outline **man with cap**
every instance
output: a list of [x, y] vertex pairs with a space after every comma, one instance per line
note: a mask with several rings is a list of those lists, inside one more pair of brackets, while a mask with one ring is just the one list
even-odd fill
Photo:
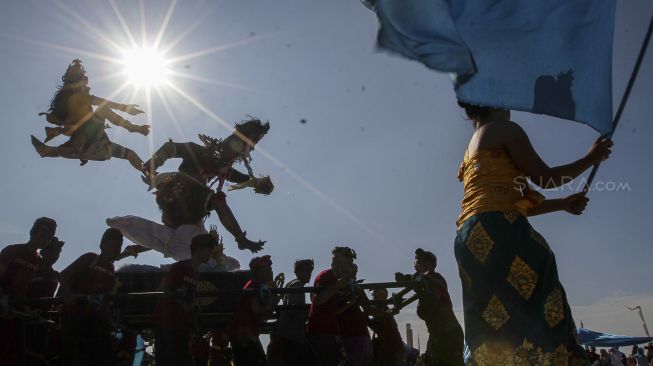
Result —
[[193, 360], [189, 346], [189, 341], [193, 328], [193, 317], [196, 313], [196, 307], [194, 295], [199, 277], [199, 268], [202, 263], [206, 263], [210, 258], [214, 248], [218, 243], [217, 239], [211, 234], [201, 234], [192, 238], [190, 246], [191, 258], [177, 262], [173, 264], [161, 283], [160, 290], [165, 292], [172, 297], [163, 298], [158, 301], [155, 312], [156, 335], [155, 346], [156, 365], [193, 365]]
[[64, 304], [62, 308], [62, 332], [63, 336], [62, 353], [62, 360], [64, 365], [108, 365], [112, 363], [111, 346], [111, 337], [112, 325], [107, 309], [109, 303], [102, 298], [112, 293], [115, 283], [115, 272], [113, 263], [119, 256], [123, 242], [123, 237], [120, 231], [109, 227], [103, 234], [100, 243], [100, 254], [90, 252], [82, 255], [62, 271], [59, 276], [60, 286], [58, 293], [63, 296]]
[[0, 365], [21, 365], [25, 363], [24, 350], [19, 346], [19, 341], [23, 339], [23, 328], [18, 320], [14, 318], [7, 319], [9, 312], [8, 300], [25, 298], [30, 282], [38, 275], [41, 259], [37, 251], [45, 246], [54, 237], [56, 230], [56, 223], [52, 218], [42, 217], [35, 221], [30, 231], [30, 238], [28, 243], [8, 245], [0, 251], [0, 356]]
[[335, 366], [341, 364], [346, 358], [337, 317], [338, 305], [341, 295], [350, 286], [353, 269], [353, 262], [356, 257], [356, 253], [353, 249], [346, 247], [335, 247], [332, 252], [332, 258], [331, 267], [319, 273], [315, 278], [314, 286], [323, 288], [317, 293], [312, 295], [312, 302], [310, 310], [307, 331], [310, 343], [314, 353], [314, 365]]
[[[277, 323], [276, 339], [270, 342], [277, 342], [280, 351], [278, 360], [274, 360], [275, 365], [298, 366], [310, 364], [310, 354], [306, 334], [306, 322], [309, 314], [307, 310], [299, 309], [291, 309], [280, 312], [279, 319]], [[311, 259], [303, 259], [295, 261], [294, 268], [294, 272], [297, 277], [286, 284], [285, 288], [299, 288], [303, 287], [310, 281], [315, 262]], [[287, 294], [283, 297], [283, 305], [289, 306], [302, 307], [306, 305], [306, 293], [293, 293]], [[270, 363], [270, 352], [268, 352], [268, 358]]]
[[264, 287], [271, 288], [276, 287], [273, 276], [271, 257], [267, 255], [260, 257], [255, 257], [250, 262], [251, 280], [244, 285], [244, 290], [255, 290], [255, 292], [243, 294], [229, 324], [228, 331], [234, 359], [235, 366], [247, 366], [266, 365], [267, 361], [265, 353], [259, 338], [261, 328], [267, 316], [271, 315], [274, 307], [279, 300], [277, 296], [261, 296], [266, 292]]
[[416, 272], [416, 279], [421, 280], [419, 285], [415, 288], [418, 298], [417, 315], [425, 322], [429, 335], [426, 354], [426, 366], [460, 366], [464, 365], [463, 355], [464, 341], [462, 329], [454, 314], [446, 281], [442, 275], [435, 271], [437, 264], [437, 257], [431, 252], [420, 248], [415, 251], [414, 268]]

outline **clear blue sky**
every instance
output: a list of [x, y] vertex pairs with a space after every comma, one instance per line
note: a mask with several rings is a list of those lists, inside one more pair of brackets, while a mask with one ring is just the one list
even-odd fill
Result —
[[[272, 255], [275, 271], [290, 275], [293, 261], [303, 257], [315, 258], [317, 270], [328, 266], [331, 247], [347, 243], [359, 253], [360, 277], [370, 281], [389, 281], [395, 271], [411, 271], [414, 248], [421, 247], [434, 251], [440, 259], [439, 269], [448, 280], [455, 305], [461, 306], [461, 290], [452, 248], [462, 189], [455, 175], [472, 128], [457, 106], [448, 76], [430, 71], [419, 64], [373, 51], [377, 22], [375, 16], [356, 0], [323, 1], [287, 0], [271, 2], [245, 1], [179, 1], [161, 41], [166, 45], [194, 23], [198, 23], [169, 54], [176, 56], [244, 40], [244, 44], [173, 65], [173, 70], [228, 84], [175, 78], [173, 82], [225, 121], [235, 122], [250, 114], [270, 121], [272, 128], [260, 147], [283, 166], [254, 151], [254, 172], [271, 175], [277, 189], [269, 198], [241, 190], [228, 195], [230, 205], [251, 238], [268, 240], [264, 254]], [[0, 18], [0, 67], [4, 74], [0, 90], [3, 120], [0, 147], [2, 166], [0, 217], [0, 243], [24, 242], [33, 219], [46, 215], [59, 221], [58, 236], [67, 242], [57, 268], [62, 268], [83, 252], [96, 250], [106, 217], [131, 214], [158, 220], [159, 215], [152, 195], [148, 194], [137, 173], [126, 161], [91, 162], [82, 168], [73, 160], [39, 158], [28, 141], [31, 133], [43, 139], [45, 122], [36, 112], [45, 111], [68, 63], [77, 56], [85, 62], [93, 94], [107, 98], [124, 79], [95, 80], [120, 68], [114, 64], [70, 49], [116, 57], [120, 56], [100, 35], [126, 46], [129, 41], [107, 1], [29, 1], [5, 3]], [[651, 87], [653, 79], [653, 56], [649, 50], [617, 133], [613, 156], [599, 171], [598, 181], [628, 184], [629, 190], [591, 192], [587, 211], [581, 218], [559, 213], [532, 219], [534, 226], [547, 238], [556, 254], [560, 273], [571, 303], [583, 307], [629, 296], [642, 296], [649, 321], [653, 315], [653, 259], [651, 238], [653, 195], [650, 186]], [[152, 122], [151, 138], [126, 133], [117, 127], [107, 131], [112, 139], [137, 151], [144, 159], [167, 139], [197, 142], [197, 133], [225, 137], [227, 130], [172, 90], [162, 88], [180, 128], [154, 93], [150, 114], [132, 118], [133, 123]], [[581, 124], [524, 113], [513, 113], [513, 119], [525, 128], [542, 157], [551, 165], [566, 163], [581, 156], [597, 137], [596, 132]], [[614, 54], [614, 104], [618, 103], [638, 51], [653, 5], [647, 0], [618, 1]], [[168, 3], [120, 1], [116, 3], [133, 35], [140, 40], [142, 19], [151, 43], [165, 16]], [[641, 334], [639, 323], [618, 301], [613, 310], [620, 323], [632, 324], [620, 331]], [[227, 252], [246, 264], [252, 255], [237, 250], [231, 237], [226, 237]], [[170, 261], [155, 253], [140, 256], [138, 263], [160, 264]], [[130, 87], [112, 99], [127, 103], [133, 93]], [[133, 100], [145, 107], [147, 98], [142, 91]], [[162, 171], [176, 169], [177, 162], [166, 164]], [[303, 184], [289, 172], [293, 171], [307, 184]], [[214, 214], [206, 224], [218, 222]]]

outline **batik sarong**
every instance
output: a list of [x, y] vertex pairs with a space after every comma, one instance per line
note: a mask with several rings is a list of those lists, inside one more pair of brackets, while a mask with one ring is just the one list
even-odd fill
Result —
[[560, 282], [554, 255], [545, 239], [533, 229], [526, 218], [519, 213], [494, 211], [474, 215], [465, 221], [459, 228], [455, 242], [455, 252], [463, 289], [465, 328], [465, 339], [471, 351], [470, 365], [484, 366], [509, 365], [590, 365], [578, 343], [575, 326], [564, 289]]

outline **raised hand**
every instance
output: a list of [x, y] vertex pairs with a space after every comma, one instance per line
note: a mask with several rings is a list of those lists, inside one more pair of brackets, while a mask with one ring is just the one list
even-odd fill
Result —
[[238, 245], [239, 250], [249, 250], [253, 253], [256, 253], [263, 249], [263, 247], [266, 242], [267, 241], [261, 241], [255, 242], [250, 240], [245, 237], [236, 240]]
[[273, 283], [273, 287], [278, 288], [283, 288], [285, 281], [285, 275], [284, 273], [280, 273], [276, 276], [275, 277]]
[[212, 236], [217, 240], [219, 240], [219, 237], [217, 229], [217, 225], [213, 224], [210, 226], [209, 234]]
[[124, 112], [128, 113], [129, 115], [136, 116], [136, 115], [144, 113], [144, 111], [140, 110], [138, 104], [128, 104], [124, 106]]
[[149, 125], [141, 125], [135, 127], [132, 132], [136, 132], [141, 134], [145, 136], [149, 135], [151, 126]]
[[592, 145], [586, 156], [589, 161], [590, 161], [593, 166], [609, 158], [613, 144], [612, 140], [608, 139], [601, 139]]

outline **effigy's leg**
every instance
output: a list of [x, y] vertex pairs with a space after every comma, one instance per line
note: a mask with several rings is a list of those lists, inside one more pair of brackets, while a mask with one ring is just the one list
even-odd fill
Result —
[[139, 171], [142, 171], [143, 167], [143, 162], [141, 158], [132, 150], [124, 147], [116, 143], [111, 142], [111, 157], [118, 158], [128, 160], [133, 167]]
[[72, 159], [77, 159], [81, 154], [86, 141], [86, 137], [82, 131], [78, 131], [65, 143], [55, 147], [46, 145], [33, 136], [31, 136], [31, 141], [37, 152], [42, 157], [62, 157]]
[[163, 253], [168, 242], [174, 234], [176, 230], [161, 224], [136, 216], [129, 215], [127, 216], [120, 216], [109, 218], [105, 221], [109, 227], [120, 230], [123, 235], [132, 242], [141, 246], [158, 251]]

